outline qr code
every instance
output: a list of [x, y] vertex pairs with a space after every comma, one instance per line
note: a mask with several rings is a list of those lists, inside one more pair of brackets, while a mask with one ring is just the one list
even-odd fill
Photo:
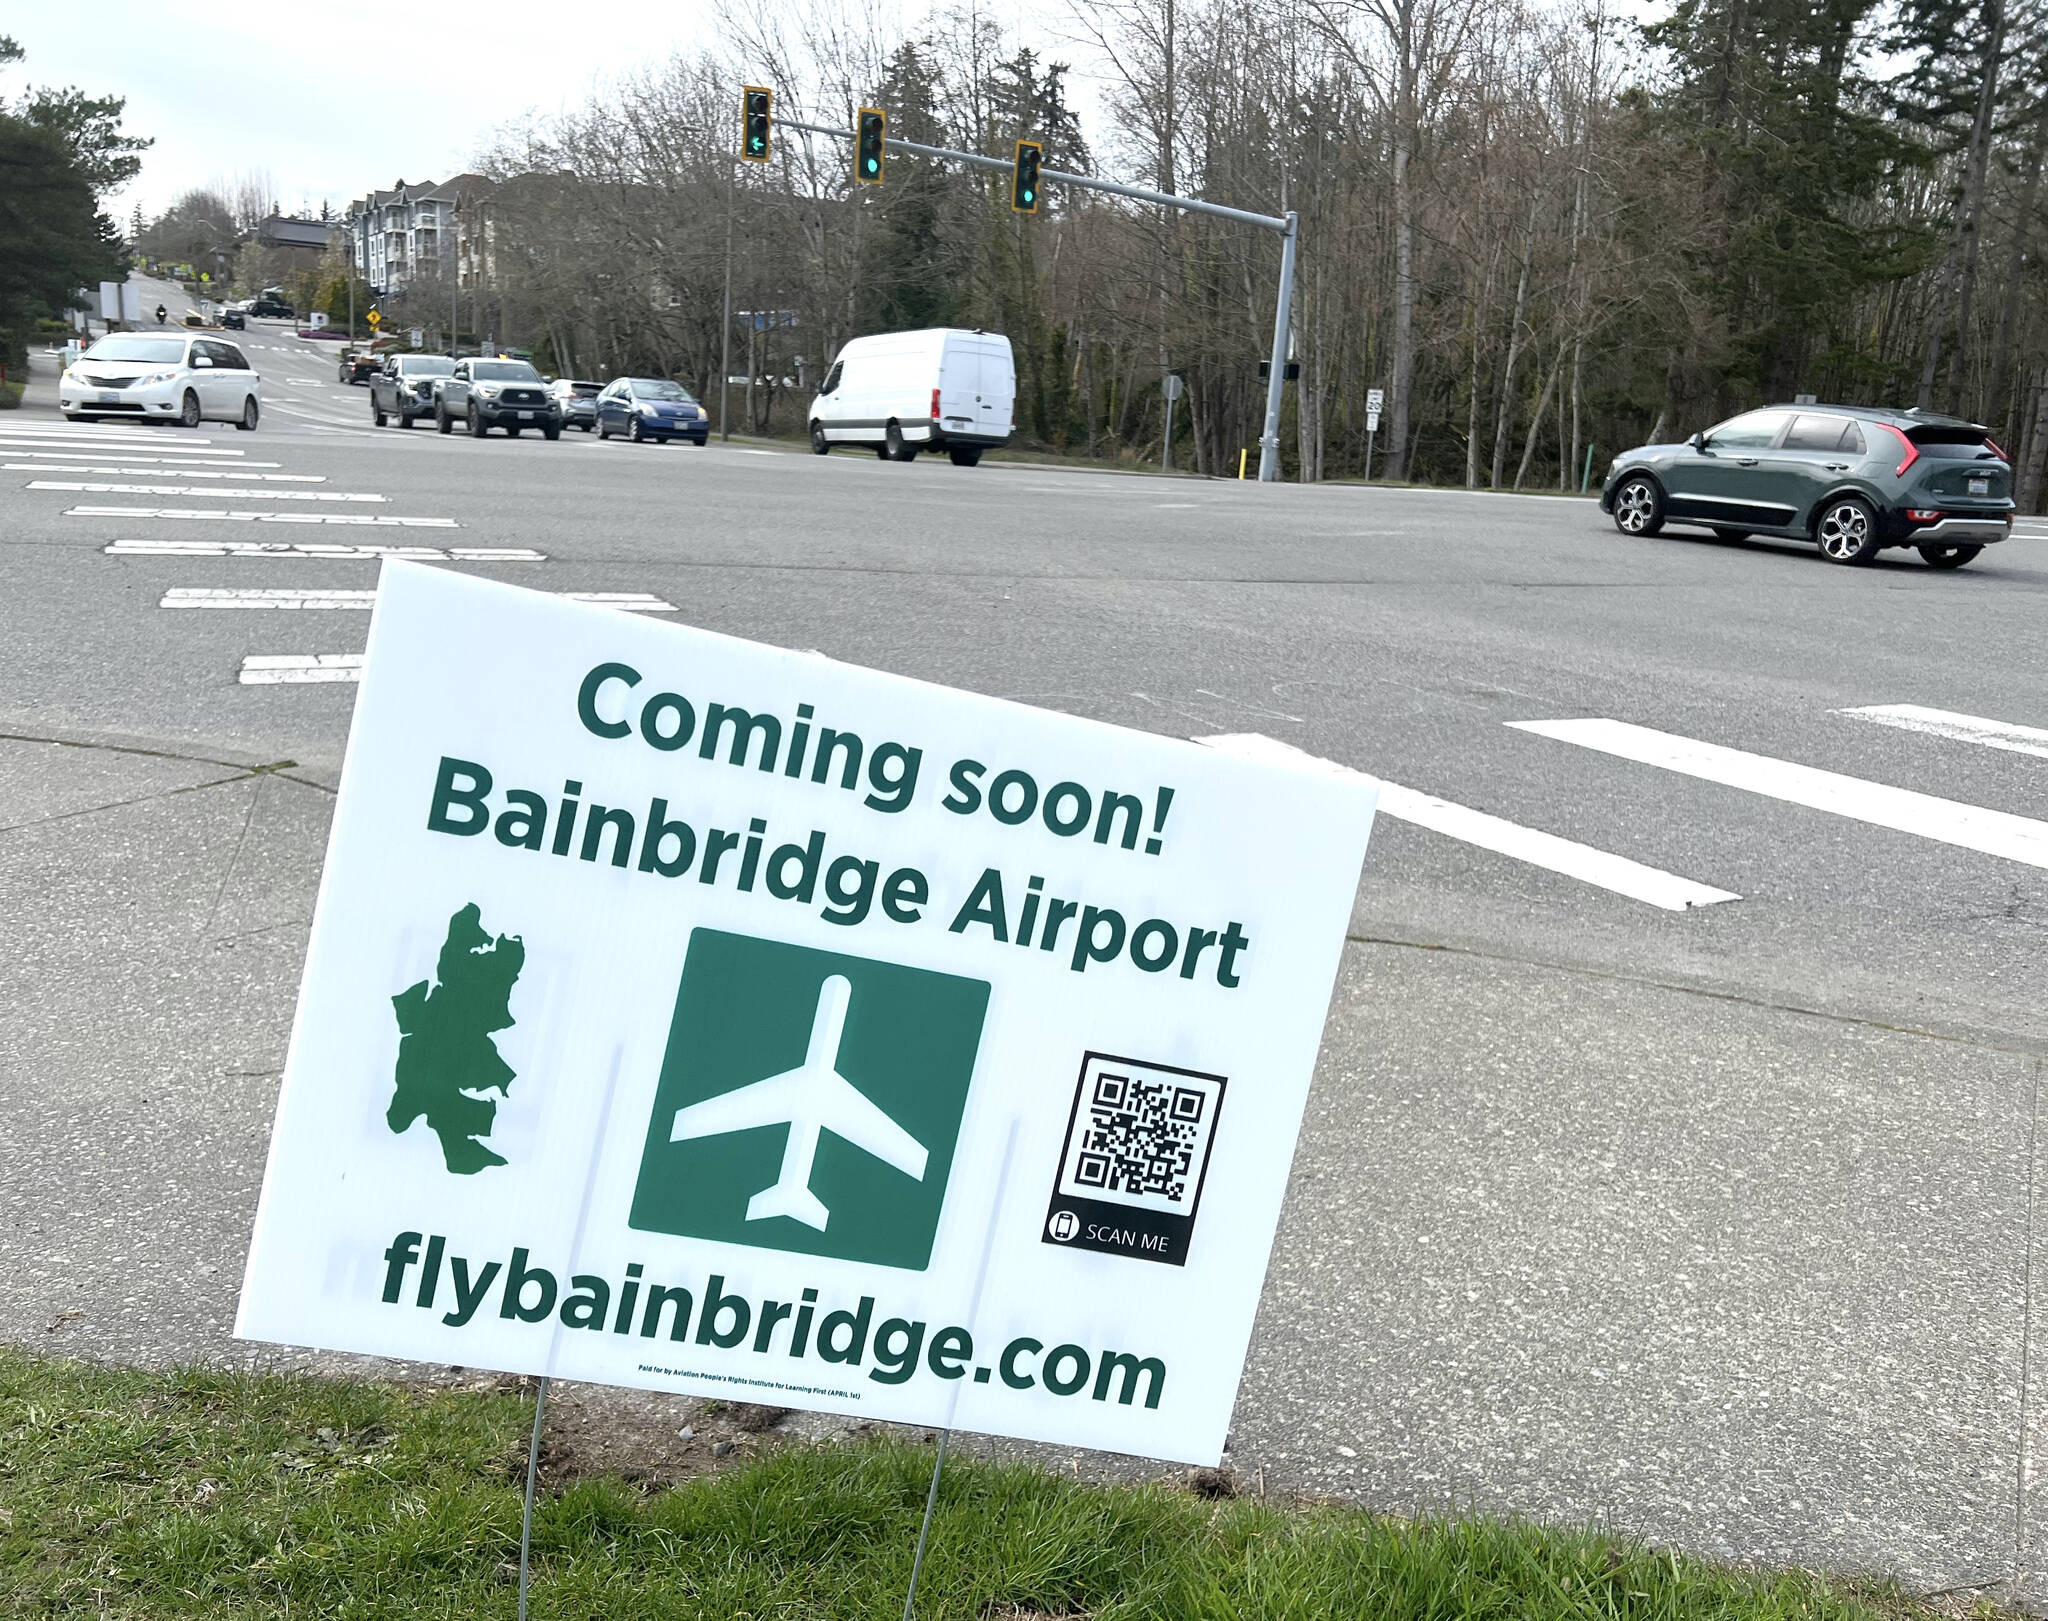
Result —
[[1200, 1190], [1222, 1096], [1223, 1079], [1091, 1054], [1082, 1074], [1059, 1189], [1072, 1196], [1167, 1212], [1188, 1213]]

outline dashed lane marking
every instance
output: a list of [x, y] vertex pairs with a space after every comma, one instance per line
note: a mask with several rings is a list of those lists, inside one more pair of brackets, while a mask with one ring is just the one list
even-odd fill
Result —
[[[151, 466], [127, 466], [71, 465], [59, 453], [15, 452], [35, 459], [4, 463], [6, 469], [51, 473], [87, 473], [157, 477], [172, 476], [204, 479], [245, 478], [253, 481], [326, 482], [325, 475], [266, 474], [245, 469], [279, 468], [282, 463], [261, 461], [240, 463], [212, 461], [202, 463], [184, 462]], [[123, 461], [148, 462], [157, 460], [150, 457], [124, 457]]]
[[39, 480], [28, 481], [25, 487], [34, 490], [48, 490], [78, 493], [111, 493], [183, 496], [231, 495], [239, 500], [296, 501], [342, 503], [385, 503], [389, 498], [381, 494], [322, 491], [256, 489], [215, 490], [202, 487]]
[[1902, 704], [1843, 709], [1834, 712], [1883, 725], [2006, 751], [2048, 758], [2048, 730], [1919, 706]]
[[352, 683], [360, 681], [365, 656], [361, 654], [326, 654], [322, 655], [251, 655], [244, 658], [238, 677], [240, 685]]
[[80, 506], [66, 510], [65, 515], [87, 517], [114, 517], [174, 520], [198, 520], [394, 527], [461, 527], [454, 519], [442, 518], [386, 516], [382, 515], [267, 512], [245, 512], [222, 509], [205, 509]]
[[[1381, 780], [1378, 810], [1397, 820], [1543, 868], [1665, 910], [1680, 911], [1736, 900], [1742, 897], [1608, 852]], [[1198, 737], [1192, 741], [1239, 756], [1329, 773], [1360, 775], [1347, 767], [1307, 753], [1276, 739], [1257, 733]]]
[[2037, 867], [2048, 868], [2048, 823], [1605, 718], [1505, 723], [1523, 731], [1851, 819]]
[[104, 554], [116, 556], [230, 557], [269, 560], [296, 559], [377, 561], [390, 556], [419, 561], [546, 562], [546, 554], [527, 548], [410, 546], [367, 544], [256, 542], [225, 540], [182, 541], [156, 540], [120, 540], [103, 547]]
[[[374, 607], [375, 590], [327, 589], [294, 590], [289, 588], [269, 589], [170, 588], [157, 606], [166, 609], [322, 611], [369, 611]], [[647, 593], [591, 592], [551, 592], [561, 598], [637, 613], [673, 613], [678, 611], [672, 603]]]

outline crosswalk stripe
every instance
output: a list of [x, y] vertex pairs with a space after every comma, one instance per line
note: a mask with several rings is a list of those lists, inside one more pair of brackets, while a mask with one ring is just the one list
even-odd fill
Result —
[[386, 503], [389, 497], [371, 493], [254, 489], [218, 490], [199, 487], [51, 480], [30, 480], [25, 487], [31, 489], [86, 493], [145, 494], [163, 496], [229, 496], [241, 500], [299, 501], [357, 503]]
[[[67, 442], [91, 442], [160, 440], [168, 427], [120, 428], [93, 426], [18, 423], [7, 425], [3, 431], [10, 436], [19, 436]], [[181, 432], [179, 442], [191, 444], [211, 444], [212, 439], [202, 436], [185, 437]]]
[[328, 654], [324, 655], [252, 655], [244, 658], [238, 677], [240, 684], [299, 684], [359, 682], [365, 656], [361, 654]]
[[[374, 607], [376, 591], [368, 589], [298, 589], [282, 588], [241, 589], [170, 587], [157, 606], [166, 609], [210, 609], [309, 611], [368, 611]], [[566, 599], [640, 613], [677, 613], [676, 606], [650, 593], [597, 592], [559, 592], [550, 594]]]
[[1507, 723], [1513, 728], [1772, 798], [2037, 867], [2048, 867], [2048, 823], [1609, 719], [1589, 718]]
[[546, 562], [545, 554], [529, 548], [450, 547], [323, 543], [255, 542], [220, 540], [181, 541], [163, 540], [123, 540], [110, 543], [102, 549], [107, 556], [231, 557], [265, 560], [379, 561], [388, 556], [424, 561]]
[[1881, 725], [2048, 759], [2048, 730], [1913, 705], [1883, 705], [1839, 710], [1834, 713], [1870, 720]]
[[61, 436], [24, 436], [15, 430], [0, 429], [0, 447], [15, 452], [48, 453], [53, 445], [64, 447], [58, 453], [74, 457], [85, 455], [114, 456], [139, 455], [146, 446], [152, 454], [177, 459], [243, 459], [247, 453], [222, 447], [204, 447], [185, 440], [174, 446], [163, 444], [159, 435], [139, 434], [128, 439], [114, 440], [73, 439]]
[[[1378, 810], [1396, 819], [1666, 910], [1680, 911], [1736, 900], [1740, 896], [1601, 850], [1382, 780]], [[1337, 763], [1314, 756], [1271, 737], [1255, 733], [1198, 737], [1192, 741], [1239, 756], [1327, 772], [1360, 775]]]
[[[175, 475], [180, 478], [214, 480], [233, 479], [256, 482], [326, 483], [326, 476], [252, 471], [247, 469], [280, 467], [278, 462], [255, 462], [242, 464], [210, 463], [203, 466], [184, 464], [167, 467], [68, 465], [62, 461], [10, 461], [0, 465], [7, 470], [28, 471], [47, 474], [72, 473], [158, 477]], [[228, 471], [210, 470], [224, 466]]]
[[402, 527], [460, 528], [455, 520], [447, 518], [281, 512], [245, 512], [216, 509], [152, 508], [105, 506], [78, 506], [66, 510], [66, 516], [285, 523]]

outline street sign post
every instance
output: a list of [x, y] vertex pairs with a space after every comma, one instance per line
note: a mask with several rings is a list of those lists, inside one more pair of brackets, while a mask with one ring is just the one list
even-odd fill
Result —
[[1374, 388], [1367, 391], [1366, 402], [1368, 437], [1365, 460], [1365, 478], [1370, 481], [1374, 444], [1384, 401], [1383, 389]]
[[395, 561], [381, 582], [237, 1322], [241, 1337], [815, 1409], [1214, 1464], [1224, 1442], [1364, 852], [1376, 790], [1367, 778], [1319, 774]]
[[1163, 391], [1165, 406], [1165, 417], [1162, 447], [1162, 471], [1170, 471], [1174, 426], [1175, 404], [1184, 394], [1184, 381], [1178, 374], [1169, 374], [1164, 378]]

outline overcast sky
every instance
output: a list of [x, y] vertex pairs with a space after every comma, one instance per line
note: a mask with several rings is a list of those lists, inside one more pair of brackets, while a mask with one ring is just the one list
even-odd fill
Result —
[[[0, 94], [16, 95], [26, 84], [76, 86], [91, 94], [127, 97], [126, 129], [156, 138], [137, 182], [110, 205], [124, 229], [135, 201], [153, 215], [187, 189], [247, 171], [267, 170], [286, 212], [327, 199], [337, 204], [398, 180], [435, 181], [461, 171], [489, 129], [531, 110], [544, 114], [578, 103], [603, 78], [701, 46], [716, 17], [715, 0], [615, 0], [588, 7], [517, 0], [489, 9], [463, 4], [424, 4], [400, 10], [306, 0], [280, 7], [240, 6], [190, 16], [129, 0], [74, 11], [48, 0], [33, 5], [0, 0], [0, 29], [22, 44], [28, 59], [0, 76]], [[1068, 16], [1061, 0], [983, 0], [987, 11], [1014, 29], [1028, 18], [1039, 28]], [[1078, 49], [1042, 36], [1037, 42], [1057, 58], [1077, 59]], [[1077, 82], [1075, 100], [1085, 113], [1094, 101], [1093, 86]], [[927, 12], [920, 0], [907, 0], [908, 33]]]

